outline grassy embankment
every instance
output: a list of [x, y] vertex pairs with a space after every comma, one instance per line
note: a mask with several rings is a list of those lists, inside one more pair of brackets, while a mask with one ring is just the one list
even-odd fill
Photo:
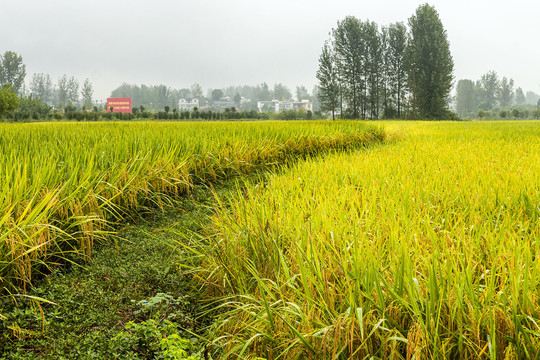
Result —
[[27, 295], [48, 299], [37, 307], [33, 302], [20, 299], [16, 304], [10, 300], [4, 309], [5, 320], [0, 322], [0, 359], [19, 360], [50, 359], [159, 359], [204, 360], [205, 342], [199, 341], [196, 334], [202, 334], [209, 318], [200, 318], [199, 293], [192, 283], [190, 273], [179, 270], [179, 264], [189, 265], [189, 256], [181, 244], [189, 241], [178, 236], [201, 231], [199, 225], [211, 212], [212, 197], [209, 190], [202, 186], [195, 186], [190, 195], [183, 198], [174, 208], [144, 216], [124, 224], [118, 235], [122, 240], [116, 243], [108, 242], [96, 244], [90, 261], [82, 266], [66, 266], [56, 267], [53, 272], [33, 284]]
[[378, 147], [350, 154], [344, 153], [299, 163], [283, 173], [271, 177], [264, 183], [252, 182], [233, 196], [223, 199], [208, 231], [211, 250], [199, 274], [210, 296], [218, 296], [222, 313], [216, 320], [211, 333], [229, 358], [260, 356], [266, 359], [479, 359], [524, 359], [540, 357], [540, 122], [460, 123], [423, 123], [397, 122], [385, 124], [385, 128], [406, 134], [402, 140], [390, 146]]
[[384, 137], [383, 131], [357, 122], [313, 122], [298, 123], [280, 122], [248, 123], [55, 123], [33, 124], [0, 124], [0, 177], [2, 181], [0, 194], [0, 294], [22, 293], [38, 271], [57, 261], [64, 261], [74, 253], [89, 257], [95, 239], [105, 237], [114, 225], [134, 212], [150, 208], [160, 208], [175, 201], [178, 196], [187, 194], [195, 183], [216, 183], [237, 175], [242, 175], [331, 149], [353, 148], [381, 141]]

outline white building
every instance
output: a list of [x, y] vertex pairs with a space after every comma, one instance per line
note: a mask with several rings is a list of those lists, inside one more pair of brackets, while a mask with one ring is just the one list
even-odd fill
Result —
[[199, 107], [199, 100], [196, 98], [191, 99], [187, 99], [181, 98], [178, 103], [178, 109], [182, 111], [190, 111], [194, 109], [192, 108]]
[[215, 100], [212, 107], [217, 110], [224, 110], [228, 108], [230, 109], [235, 108], [239, 107], [238, 106], [231, 97], [225, 97], [218, 100]]
[[313, 104], [309, 100], [293, 101], [286, 101], [272, 100], [270, 101], [257, 101], [257, 107], [259, 112], [263, 112], [265, 108], [276, 113], [283, 111], [292, 110], [296, 110], [313, 111]]
[[259, 112], [267, 111], [271, 111], [276, 112], [275, 109], [275, 103], [279, 101], [276, 100], [271, 100], [273, 101], [258, 101], [257, 103], [257, 107]]
[[313, 111], [313, 105], [311, 101], [307, 100], [302, 100], [293, 102], [292, 101], [293, 107], [296, 110], [304, 109], [302, 110], [309, 111]]

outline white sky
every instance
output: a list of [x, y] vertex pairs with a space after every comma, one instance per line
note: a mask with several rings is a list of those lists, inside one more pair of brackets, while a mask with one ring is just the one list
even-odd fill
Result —
[[[74, 76], [82, 83], [87, 76], [95, 87], [94, 97], [102, 101], [122, 82], [151, 85], [163, 84], [175, 88], [188, 87], [197, 81], [204, 89], [267, 82], [270, 86], [282, 82], [294, 91], [296, 85], [305, 85], [310, 92], [316, 81], [315, 75], [322, 46], [332, 28], [348, 14], [383, 25], [399, 21], [405, 23], [423, 1], [405, 0], [378, 1], [352, 0], [321, 1], [317, 0], [237, 0], [221, 1], [199, 0], [159, 0], [147, 1], [97, 0], [93, 1], [67, 0], [0, 0], [0, 53], [10, 50], [22, 55], [27, 68], [27, 84], [32, 73], [49, 73], [55, 80], [62, 75]], [[514, 79], [516, 87], [540, 93], [540, 1], [524, 0], [431, 0], [430, 4], [435, 6], [447, 31], [455, 64], [455, 78], [476, 80], [489, 70]]]

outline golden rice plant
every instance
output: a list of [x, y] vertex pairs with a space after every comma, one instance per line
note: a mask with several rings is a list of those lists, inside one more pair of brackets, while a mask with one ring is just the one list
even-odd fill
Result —
[[296, 157], [305, 157], [328, 148], [346, 148], [383, 140], [383, 130], [356, 122], [334, 122], [312, 121], [305, 122], [168, 123], [148, 122], [0, 124], [0, 210], [0, 293], [18, 292], [29, 284], [40, 267], [65, 256], [69, 252], [76, 252], [89, 257], [95, 238], [101, 238], [111, 230], [111, 225], [122, 220], [134, 210], [146, 207], [159, 208], [174, 202], [175, 197], [188, 193], [194, 184], [215, 182], [287, 161]]
[[210, 332], [224, 351], [224, 358], [309, 359], [524, 359], [540, 357], [540, 122], [483, 122], [479, 123], [397, 122], [386, 124], [387, 131], [403, 133], [402, 139], [390, 145], [307, 160], [258, 184], [250, 182], [232, 197], [223, 199], [208, 231], [209, 255], [198, 273], [208, 290], [219, 299], [211, 305], [221, 310]]

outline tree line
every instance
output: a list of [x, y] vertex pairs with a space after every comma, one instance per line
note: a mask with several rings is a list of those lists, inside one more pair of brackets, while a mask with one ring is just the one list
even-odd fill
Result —
[[[93, 105], [93, 87], [87, 78], [81, 88], [78, 81], [72, 76], [62, 75], [55, 84], [50, 75], [41, 73], [33, 74], [28, 87], [25, 87], [26, 68], [21, 56], [10, 50], [0, 55], [0, 117], [8, 116], [13, 121], [42, 120], [68, 120], [85, 121], [151, 119], [168, 120], [227, 120], [250, 119], [259, 120], [272, 119], [295, 120], [321, 118], [322, 114], [301, 110], [290, 110], [279, 114], [261, 113], [248, 106], [244, 109], [232, 107], [218, 111], [194, 109], [190, 111], [183, 111], [176, 108], [179, 99], [196, 97], [202, 100], [215, 100], [235, 91], [235, 101], [242, 99], [239, 94], [248, 94], [262, 100], [272, 99], [276, 96], [285, 99], [292, 99], [292, 93], [284, 84], [275, 84], [272, 89], [265, 83], [254, 86], [230, 87], [223, 89], [208, 89], [211, 99], [204, 98], [202, 86], [195, 84], [188, 89], [174, 90], [163, 85], [153, 86], [123, 84], [112, 92], [111, 97], [133, 97], [133, 103], [140, 103], [134, 106], [131, 113], [115, 113], [107, 112], [103, 105]], [[310, 99], [309, 94], [304, 86], [298, 86], [296, 96], [303, 99]]]
[[25, 85], [26, 67], [21, 56], [12, 51], [7, 51], [0, 55], [0, 117], [12, 113], [14, 119], [36, 119], [47, 115], [55, 108], [71, 112], [79, 109], [88, 110], [93, 109], [93, 86], [87, 78], [80, 87], [78, 80], [72, 76], [62, 75], [55, 84], [50, 75], [41, 73], [32, 75], [28, 88]]
[[93, 86], [87, 78], [81, 86], [78, 80], [72, 76], [62, 75], [55, 84], [50, 75], [42, 73], [33, 74], [30, 80], [28, 88], [25, 87], [26, 67], [23, 61], [22, 56], [12, 51], [7, 51], [3, 54], [0, 54], [0, 85], [9, 84], [10, 89], [19, 96], [25, 96], [30, 95], [34, 98], [38, 98], [45, 104], [56, 107], [63, 107], [70, 103], [74, 106], [80, 108], [84, 106], [88, 109], [92, 108]]
[[[215, 101], [219, 100], [223, 97], [229, 97], [234, 101], [236, 109], [240, 111], [257, 111], [257, 101], [269, 101], [274, 99], [283, 100], [291, 100], [294, 96], [298, 99], [308, 100], [312, 101], [317, 100], [315, 96], [311, 95], [304, 85], [297, 86], [294, 93], [285, 85], [281, 83], [277, 83], [271, 86], [264, 82], [260, 84], [254, 85], [230, 86], [220, 89], [208, 88], [205, 95], [204, 90], [200, 85], [196, 83], [187, 88], [174, 89], [164, 85], [142, 85], [124, 83], [111, 92], [111, 97], [131, 97], [134, 104], [141, 104], [150, 109], [159, 111], [167, 106], [173, 108], [177, 106], [180, 99], [189, 99], [198, 98], [200, 106], [211, 105]], [[317, 89], [315, 87], [312, 94], [316, 94]]]
[[72, 105], [79, 109], [90, 109], [94, 106], [93, 101], [93, 86], [87, 77], [81, 86], [76, 78], [72, 76], [63, 75], [54, 83], [50, 75], [42, 73], [32, 74], [29, 86], [29, 92], [33, 97], [41, 99], [43, 103], [56, 108], [63, 108], [68, 105]]
[[17, 108], [19, 101], [17, 94], [23, 85], [26, 74], [26, 68], [22, 61], [22, 57], [14, 52], [10, 51], [6, 51], [4, 54], [0, 54], [0, 117], [11, 112]]
[[355, 17], [349, 16], [338, 22], [337, 27], [331, 31], [331, 38], [325, 42], [319, 60], [319, 67], [317, 72], [318, 86], [318, 97], [321, 109], [332, 113], [332, 119], [337, 114], [343, 118], [377, 119], [382, 118], [446, 119], [457, 117], [449, 109], [450, 92], [453, 84], [453, 62], [446, 33], [435, 7], [425, 4], [417, 8], [416, 12], [408, 21], [408, 28], [400, 22], [381, 27], [374, 22], [362, 21]]
[[[108, 114], [104, 106], [93, 102], [93, 86], [87, 78], [82, 85], [74, 76], [63, 75], [55, 81], [49, 74], [37, 73], [32, 75], [27, 86], [25, 85], [26, 67], [21, 56], [11, 51], [0, 54], [0, 117], [8, 116], [16, 121], [27, 120], [59, 120], [63, 119], [92, 121], [97, 120], [130, 120], [136, 118], [156, 118], [164, 120], [203, 119], [212, 120], [255, 119], [303, 119], [320, 118], [322, 114], [297, 110], [288, 111], [282, 114], [258, 113], [257, 102], [271, 99], [290, 100], [295, 95], [298, 99], [317, 100], [314, 96], [310, 95], [305, 86], [297, 86], [295, 94], [286, 86], [278, 82], [272, 87], [265, 83], [255, 85], [231, 86], [221, 89], [209, 89], [205, 98], [203, 88], [198, 84], [193, 84], [190, 88], [174, 89], [161, 84], [155, 86], [123, 84], [112, 91], [111, 97], [132, 97], [132, 104], [136, 104], [131, 114]], [[217, 111], [195, 109], [191, 111], [183, 111], [176, 109], [180, 98], [188, 99], [197, 98], [202, 107], [225, 96], [234, 99], [235, 106]]]
[[459, 80], [456, 87], [455, 105], [457, 114], [462, 117], [473, 118], [527, 118], [531, 116], [538, 118], [540, 114], [538, 111], [540, 107], [540, 95], [528, 90], [526, 94], [521, 87], [515, 88], [514, 80], [510, 78], [504, 77], [500, 78], [498, 74], [494, 71], [489, 71], [481, 76], [477, 81], [466, 79]]

